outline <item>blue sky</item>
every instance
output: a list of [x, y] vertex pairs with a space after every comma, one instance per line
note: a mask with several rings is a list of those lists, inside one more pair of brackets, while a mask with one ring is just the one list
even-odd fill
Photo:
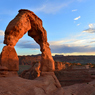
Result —
[[[43, 22], [43, 26], [46, 30], [47, 31], [47, 35], [48, 41], [50, 44], [51, 51], [53, 55], [55, 54], [74, 55], [95, 55], [95, 0], [26, 0], [4, 0], [0, 1], [0, 52], [1, 52], [4, 45], [3, 43], [4, 37], [4, 32], [9, 22], [18, 14], [18, 10], [21, 9], [28, 9], [34, 12], [37, 16], [41, 18]], [[28, 55], [41, 53], [39, 45], [31, 38], [26, 33], [19, 41], [16, 45], [15, 48], [17, 52], [18, 55]]]

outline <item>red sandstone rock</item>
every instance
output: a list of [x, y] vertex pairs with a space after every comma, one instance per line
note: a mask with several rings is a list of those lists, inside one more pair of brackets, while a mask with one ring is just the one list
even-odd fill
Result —
[[63, 69], [66, 69], [66, 65], [61, 62], [55, 62], [55, 70], [58, 70], [59, 71]]
[[[42, 26], [42, 22], [40, 18], [38, 18], [32, 11], [21, 9], [23, 10], [19, 10], [19, 12], [17, 16], [9, 23], [5, 31], [5, 37], [4, 42], [5, 44], [15, 46], [19, 39], [23, 37], [24, 34], [28, 31], [29, 31], [29, 36], [33, 36], [36, 40], [36, 35], [40, 35], [38, 36], [43, 39], [43, 41], [47, 42], [46, 31], [44, 36], [44, 30]], [[41, 27], [41, 31], [40, 29]]]
[[[35, 79], [35, 78], [40, 76], [40, 74], [41, 70], [40, 72], [41, 63], [39, 62], [33, 62], [31, 68], [27, 70], [24, 70], [20, 75], [20, 77], [28, 79]], [[67, 69], [66, 68], [65, 64], [62, 64], [62, 62], [55, 62], [55, 71], [59, 71], [63, 69]], [[61, 77], [61, 76], [60, 75], [60, 77]]]
[[[4, 66], [5, 68], [6, 66], [5, 71], [3, 67], [2, 67], [0, 73], [0, 95], [59, 95], [63, 95], [63, 89], [62, 89], [60, 84], [53, 72], [55, 70], [54, 61], [51, 55], [51, 53], [48, 42], [47, 41], [47, 37], [46, 30], [43, 28], [41, 19], [37, 17], [34, 13], [28, 10], [19, 10], [19, 12], [17, 16], [10, 22], [6, 29], [5, 34], [4, 44], [8, 45], [4, 47], [1, 56], [1, 61], [0, 66]], [[40, 66], [38, 66], [34, 65], [34, 69], [32, 68], [34, 71], [38, 72], [38, 75], [36, 75], [41, 77], [38, 77], [34, 80], [33, 81], [22, 79], [18, 77], [14, 76], [13, 75], [17, 74], [19, 63], [18, 65], [19, 61], [16, 52], [14, 48], [14, 47], [20, 38], [24, 37], [23, 36], [28, 30], [28, 35], [34, 39], [40, 46], [42, 54], [41, 59], [41, 76], [39, 75], [40, 71], [39, 70]], [[6, 68], [8, 68], [8, 71], [6, 71]], [[12, 76], [10, 78], [8, 75]], [[2, 77], [4, 74], [4, 76], [5, 78]], [[8, 76], [9, 77], [5, 77], [6, 76]]]
[[41, 56], [39, 55], [35, 56], [18, 56], [19, 60], [19, 65], [32, 65], [33, 61], [34, 62], [36, 61], [34, 60], [39, 61], [41, 60]]
[[78, 63], [76, 64], [81, 66], [81, 63]]
[[8, 71], [8, 68], [4, 66], [0, 66], [0, 71]]
[[55, 86], [56, 83], [56, 80], [54, 78], [52, 73], [50, 74], [44, 74], [38, 78], [34, 80], [29, 80], [14, 76], [15, 77], [11, 76], [13, 77], [1, 77], [0, 80], [0, 95], [95, 95], [95, 80], [94, 80], [90, 82], [78, 84], [75, 84], [70, 86], [66, 86], [62, 88], [59, 85], [59, 88], [56, 84]]
[[53, 72], [47, 73], [48, 72], [44, 73], [43, 72], [42, 76], [39, 77], [34, 80], [29, 80], [14, 76], [10, 77], [1, 77], [0, 80], [0, 95], [63, 95], [64, 91], [63, 90], [60, 86], [60, 85], [57, 81], [57, 79], [54, 74]]
[[88, 70], [86, 69], [66, 69], [59, 71], [55, 71], [55, 76], [56, 74], [57, 78], [62, 86], [67, 86], [72, 85], [78, 83], [78, 84], [82, 83], [86, 83], [92, 81], [94, 78], [95, 80], [94, 74], [95, 76], [95, 70], [93, 69]]
[[16, 52], [13, 46], [5, 46], [2, 51], [1, 56], [1, 61], [0, 65], [8, 69], [8, 71], [18, 71], [19, 69], [19, 60]]
[[95, 95], [95, 79], [94, 81], [85, 83], [77, 84], [69, 86], [63, 87], [64, 93], [63, 95]]
[[40, 68], [41, 65], [40, 62], [33, 62], [31, 68], [28, 70], [24, 70], [20, 75], [20, 77], [27, 79], [32, 79], [32, 80], [40, 76], [40, 71], [41, 73]]
[[47, 35], [46, 31], [43, 27], [42, 24], [42, 20], [38, 17], [32, 12], [28, 10], [22, 9], [23, 10], [19, 10], [19, 12], [17, 16], [9, 23], [5, 31], [5, 33], [4, 44], [12, 46], [15, 46], [19, 39], [23, 37], [23, 36], [28, 30], [28, 35], [34, 39], [40, 46], [42, 54], [41, 63], [41, 71], [47, 72], [49, 71], [53, 71], [55, 70], [54, 61], [51, 55], [51, 52], [49, 47], [49, 43], [47, 41]]

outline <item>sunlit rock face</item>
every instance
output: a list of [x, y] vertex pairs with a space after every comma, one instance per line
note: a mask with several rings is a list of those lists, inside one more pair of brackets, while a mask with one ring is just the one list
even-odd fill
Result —
[[19, 69], [19, 59], [15, 50], [13, 46], [5, 46], [2, 51], [1, 56], [1, 64], [0, 65], [3, 66], [7, 67], [9, 71], [18, 71]]
[[8, 45], [15, 46], [19, 39], [23, 37], [24, 34], [28, 32], [28, 35], [34, 38], [36, 42], [37, 41], [38, 43], [42, 42], [39, 40], [44, 40], [42, 41], [47, 42], [46, 32], [43, 31], [44, 28], [42, 27], [42, 23], [41, 19], [37, 17], [34, 13], [28, 10], [26, 10], [22, 9], [24, 10], [19, 10], [19, 12], [15, 18], [11, 21], [10, 22], [7, 27], [5, 31], [5, 36], [4, 43]]
[[[49, 44], [47, 41], [47, 35], [46, 31], [43, 27], [42, 24], [42, 20], [39, 18], [32, 12], [28, 10], [26, 10], [22, 9], [24, 10], [19, 10], [19, 12], [17, 16], [9, 23], [5, 31], [4, 44], [6, 44], [5, 48], [4, 46], [1, 54], [0, 65], [0, 75], [2, 82], [0, 82], [0, 85], [2, 89], [0, 91], [1, 94], [0, 95], [10, 95], [8, 94], [15, 95], [20, 95], [21, 93], [24, 95], [59, 95], [63, 95], [63, 90], [53, 71], [55, 70], [54, 61], [51, 55], [51, 50], [50, 52]], [[23, 37], [23, 36], [27, 31], [28, 33], [28, 35], [34, 39], [40, 46], [40, 49], [42, 53], [41, 58], [41, 64], [38, 62], [37, 64], [33, 64], [32, 68], [29, 69], [31, 75], [37, 75], [35, 76], [39, 78], [36, 78], [37, 79], [31, 81], [23, 79], [19, 77], [15, 76], [13, 78], [14, 73], [16, 75], [17, 72], [19, 68], [18, 69], [19, 64], [19, 60], [16, 52], [14, 48], [14, 47], [19, 40], [19, 39]], [[36, 77], [31, 76], [32, 80], [33, 79]], [[8, 76], [11, 75], [12, 77], [5, 77]], [[18, 86], [19, 87], [21, 88], [19, 90]], [[15, 88], [16, 86], [17, 88]], [[6, 78], [3, 78], [4, 77]], [[25, 87], [27, 88], [24, 88]]]
[[40, 49], [42, 53], [41, 58], [41, 66], [40, 70], [43, 72], [51, 72], [55, 70], [54, 61], [51, 55], [51, 52], [49, 47], [49, 43], [47, 41], [47, 35], [46, 31], [43, 27], [42, 24], [42, 20], [31, 11], [23, 9], [21, 9], [15, 18], [11, 21], [10, 22], [7, 27], [5, 31], [4, 44], [8, 45], [4, 47], [1, 55], [1, 63], [0, 65], [3, 66], [7, 67], [9, 71], [15, 71], [13, 70], [17, 71], [18, 69], [18, 65], [19, 65], [18, 61], [19, 61], [15, 50], [14, 47], [19, 40], [19, 39], [23, 37], [24, 34], [28, 32], [28, 35], [34, 39], [40, 46]]

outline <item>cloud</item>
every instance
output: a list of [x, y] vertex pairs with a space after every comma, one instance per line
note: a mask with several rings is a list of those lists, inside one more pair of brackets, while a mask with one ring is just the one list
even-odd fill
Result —
[[95, 43], [95, 41], [91, 41], [90, 43]]
[[78, 27], [80, 24], [77, 24]]
[[89, 28], [94, 28], [95, 26], [95, 24], [89, 24], [89, 26], [88, 24]]
[[[56, 40], [54, 44], [51, 44], [54, 42], [50, 42], [50, 46], [52, 54], [53, 53], [68, 53], [81, 52], [94, 52], [95, 50], [95, 48], [88, 45], [81, 45], [82, 42], [85, 42], [85, 40], [79, 40], [75, 41], [73, 43], [69, 44], [61, 44], [66, 42], [64, 41], [58, 41], [60, 42], [57, 41], [56, 43]], [[23, 41], [18, 42], [16, 46], [17, 47], [22, 49], [26, 49], [25, 48], [27, 49], [38, 50], [40, 49], [40, 46], [35, 42], [34, 42], [30, 41], [32, 42], [28, 41], [30, 42], [26, 41], [26, 43], [23, 39]], [[69, 41], [70, 40], [66, 41], [69, 42]]]
[[2, 30], [0, 30], [0, 36], [4, 36], [4, 31]]
[[82, 32], [94, 33], [95, 33], [95, 29], [92, 29], [90, 28], [85, 30]]
[[73, 19], [76, 20], [77, 20], [82, 17], [80, 16], [77, 17]]
[[55, 41], [51, 41], [49, 42], [51, 46], [52, 45], [60, 45], [67, 42], [68, 42], [72, 41], [68, 39], [69, 40], [63, 40]]
[[[78, 35], [79, 34], [71, 36], [68, 38], [63, 39], [58, 41], [53, 41], [49, 42], [50, 44], [51, 52], [54, 53], [71, 53], [78, 52], [76, 53], [89, 52], [95, 52], [95, 48], [94, 41], [95, 43], [94, 39], [95, 41], [94, 35], [82, 32]], [[27, 40], [23, 39], [24, 40], [20, 40], [17, 44], [16, 47], [20, 49], [21, 49], [32, 50], [30, 49], [35, 50], [40, 50], [40, 46], [34, 41]]]
[[76, 36], [76, 37], [71, 38], [73, 37], [70, 38], [72, 39], [66, 39], [58, 41], [54, 41], [54, 43], [52, 40], [52, 44], [50, 41], [50, 46], [52, 54], [53, 53], [69, 53], [80, 52], [78, 53], [83, 52], [94, 52], [95, 51], [95, 47], [94, 49], [95, 46], [90, 45], [92, 44], [88, 42], [94, 41], [93, 40], [93, 37], [92, 39], [88, 37], [86, 38], [84, 38], [84, 34], [86, 33], [81, 32], [81, 34]]
[[55, 2], [56, 3], [52, 2], [48, 2], [47, 4], [44, 4], [40, 7], [33, 9], [31, 9], [35, 12], [43, 12], [47, 14], [53, 13], [51, 14], [53, 14], [68, 6], [71, 2], [72, 0], [69, 2], [64, 3], [66, 2], [61, 3], [63, 2], [59, 3]]
[[93, 47], [87, 46], [89, 45], [82, 46], [78, 46], [64, 45], [58, 45], [60, 46], [56, 45], [49, 46], [51, 47], [51, 52], [54, 53], [67, 53], [80, 52], [95, 52], [95, 48]]
[[82, 32], [92, 33], [95, 33], [95, 23], [90, 24], [88, 26], [90, 27]]
[[27, 41], [23, 40], [23, 41], [18, 42], [16, 46], [16, 47], [20, 48], [24, 48], [35, 49], [39, 49], [40, 47], [35, 41], [35, 43], [31, 41]]
[[54, 45], [52, 41], [52, 44], [50, 41], [51, 52], [54, 53], [70, 53], [79, 52], [77, 53], [86, 52], [95, 52], [95, 45], [94, 44], [95, 40], [94, 42], [95, 38], [94, 37], [95, 35], [90, 34], [82, 32], [78, 35], [74, 35], [76, 36], [72, 35], [74, 36], [68, 38], [67, 39], [63, 39], [61, 42], [61, 40], [56, 42], [55, 40]]
[[71, 11], [73, 12], [78, 11], [76, 10], [78, 9], [74, 9], [74, 10]]

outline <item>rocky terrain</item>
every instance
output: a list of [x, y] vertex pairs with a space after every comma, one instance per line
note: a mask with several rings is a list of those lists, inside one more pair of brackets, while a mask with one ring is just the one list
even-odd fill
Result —
[[38, 55], [34, 56], [18, 56], [19, 60], [19, 65], [32, 65], [32, 63], [36, 61], [36, 62], [41, 60], [41, 55]]
[[34, 80], [29, 80], [21, 78], [15, 75], [13, 75], [6, 77], [0, 77], [0, 95], [63, 95], [63, 89], [62, 89], [60, 84], [55, 76], [53, 72], [49, 73], [45, 72], [47, 73], [43, 72], [45, 73], [42, 73], [40, 77], [39, 77]]
[[[62, 86], [67, 86], [72, 85], [77, 83], [81, 84], [79, 83], [87, 83], [95, 79], [95, 69], [91, 67], [90, 66], [90, 65], [85, 65], [83, 66], [79, 64], [75, 65], [72, 64], [67, 62], [62, 62], [64, 63], [60, 62], [55, 62], [55, 74], [57, 78]], [[40, 76], [40, 64], [39, 62], [35, 62], [31, 65], [30, 69], [26, 70], [23, 71], [20, 75], [20, 77], [27, 79], [33, 80], [34, 79]], [[88, 69], [86, 66], [89, 66], [89, 67]]]
[[[54, 61], [60, 62], [64, 62], [75, 63], [81, 63], [83, 65], [89, 63], [95, 64], [95, 56], [66, 56], [60, 55], [56, 55], [54, 56], [53, 57]], [[19, 58], [19, 64], [22, 65], [31, 65], [32, 63], [32, 62], [36, 61], [40, 61], [41, 60], [41, 56], [39, 53], [38, 55], [34, 55], [24, 56], [18, 56]]]
[[[95, 95], [95, 71], [93, 68], [92, 70], [93, 64], [87, 64], [89, 65], [83, 66], [79, 63], [73, 64], [69, 62], [54, 62], [53, 57], [52, 59], [50, 48], [49, 49], [49, 44], [47, 41], [47, 34], [45, 29], [43, 28], [42, 24], [42, 20], [31, 11], [29, 11], [31, 10], [21, 9], [17, 15], [8, 25], [5, 31], [4, 44], [6, 44], [7, 45], [3, 47], [0, 58], [0, 95]], [[31, 60], [31, 57], [24, 57], [25, 58], [18, 57], [14, 47], [19, 40], [19, 39], [23, 37], [23, 36], [27, 31], [28, 33], [28, 35], [34, 39], [40, 46], [40, 49], [42, 53], [40, 57], [35, 57], [35, 59], [32, 55], [32, 58], [34, 58], [34, 60]], [[19, 62], [22, 62], [21, 64], [23, 65], [30, 64], [31, 66], [32, 67], [27, 70], [23, 71], [18, 77], [18, 75], [17, 71], [19, 70]], [[76, 83], [82, 83], [83, 84], [74, 84]], [[86, 82], [84, 83], [81, 82]], [[67, 86], [70, 85], [72, 86]]]
[[95, 80], [92, 81], [87, 83], [76, 84], [69, 86], [63, 87], [64, 94], [62, 95], [95, 95]]
[[[72, 70], [66, 70], [68, 71], [64, 70], [63, 73], [61, 70], [57, 78], [56, 77], [53, 72], [48, 73], [47, 72], [41, 73], [41, 76], [37, 77], [36, 75], [36, 78], [32, 80], [28, 79], [26, 79], [19, 77], [16, 75], [14, 75], [14, 74], [7, 77], [0, 77], [0, 81], [3, 81], [0, 84], [0, 95], [95, 95], [95, 71], [94, 69], [91, 69], [87, 70], [74, 70], [70, 71]], [[66, 81], [63, 81], [63, 85], [65, 86], [61, 87], [61, 86], [57, 79], [59, 76], [59, 79], [62, 79]], [[33, 72], [34, 71], [38, 69], [34, 69], [36, 66], [36, 68], [40, 66], [35, 64], [34, 65], [32, 69], [31, 67], [30, 72], [31, 70], [31, 68]], [[82, 81], [80, 81], [76, 79], [81, 79], [79, 80], [85, 79], [85, 80], [81, 82]], [[88, 82], [88, 79], [92, 79], [90, 80]], [[87, 73], [88, 71], [89, 73], [89, 74]], [[91, 75], [92, 73], [92, 77]], [[57, 72], [58, 74], [58, 71]]]
[[82, 65], [85, 64], [90, 63], [95, 64], [95, 56], [66, 56], [60, 55], [57, 55], [53, 56], [53, 59], [56, 61], [63, 62], [76, 63], [81, 63]]
[[62, 86], [69, 86], [74, 84], [87, 83], [95, 79], [95, 69], [88, 69], [90, 70], [84, 69], [73, 69], [71, 70], [65, 70], [59, 71], [55, 71], [55, 74], [57, 78]]
[[55, 79], [54, 81], [53, 77], [49, 76], [46, 76], [40, 77], [34, 80], [29, 80], [21, 78], [16, 76], [11, 76], [13, 77], [1, 77], [0, 80], [1, 81], [3, 82], [0, 82], [0, 95], [95, 95], [95, 80], [92, 81], [87, 83], [76, 84], [69, 86], [65, 86], [62, 88], [60, 88], [60, 85], [58, 89], [56, 85], [55, 87], [55, 84], [52, 83], [55, 83]]

